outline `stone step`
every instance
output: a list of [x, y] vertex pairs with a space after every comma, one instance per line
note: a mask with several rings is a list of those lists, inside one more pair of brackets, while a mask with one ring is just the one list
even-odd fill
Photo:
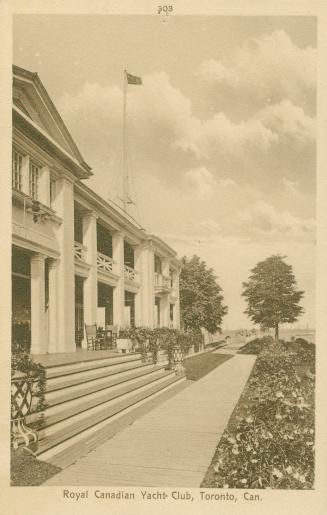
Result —
[[39, 432], [39, 438], [41, 439], [60, 430], [63, 427], [73, 424], [78, 420], [80, 421], [92, 414], [96, 414], [101, 409], [106, 409], [110, 406], [120, 401], [121, 398], [131, 395], [137, 390], [145, 388], [155, 382], [159, 382], [166, 379], [170, 375], [174, 373], [160, 368], [157, 373], [148, 375], [130, 383], [109, 388], [105, 391], [95, 397], [78, 399], [80, 400], [71, 406], [61, 405], [56, 407], [57, 411], [51, 414], [47, 409], [43, 420], [44, 426]]
[[48, 395], [52, 392], [57, 392], [66, 388], [71, 388], [74, 386], [78, 386], [107, 377], [113, 376], [119, 374], [123, 372], [140, 368], [146, 365], [140, 361], [136, 362], [128, 362], [121, 364], [98, 369], [92, 370], [86, 372], [82, 372], [73, 376], [66, 376], [58, 378], [47, 380], [46, 385], [46, 391]]
[[58, 375], [52, 376], [47, 376], [47, 386], [48, 391], [57, 385], [73, 383], [75, 381], [84, 378], [95, 377], [100, 374], [107, 373], [115, 373], [115, 371], [120, 370], [133, 368], [135, 366], [142, 363], [141, 358], [135, 358], [137, 359], [119, 361], [112, 363], [103, 364], [103, 365], [75, 371], [70, 371], [67, 373], [62, 373]]
[[132, 362], [141, 360], [141, 355], [137, 354], [123, 355], [119, 354], [103, 358], [94, 359], [80, 362], [71, 363], [56, 365], [49, 365], [45, 366], [46, 370], [46, 374], [48, 379], [75, 374], [81, 372], [119, 364], [123, 364], [127, 362]]
[[152, 364], [143, 364], [143, 366], [139, 366], [136, 368], [130, 369], [113, 375], [105, 376], [97, 380], [92, 380], [91, 382], [87, 382], [70, 387], [65, 387], [64, 389], [51, 392], [46, 394], [45, 398], [48, 409], [50, 409], [59, 405], [73, 401], [104, 390], [111, 387], [127, 382], [135, 380], [135, 379], [152, 373], [166, 365], [157, 366]]
[[122, 395], [114, 403], [109, 401], [108, 405], [100, 405], [90, 409], [79, 415], [71, 417], [61, 426], [57, 425], [56, 431], [52, 434], [47, 436], [39, 441], [38, 447], [36, 454], [40, 459], [45, 460], [57, 454], [67, 448], [76, 443], [77, 439], [84, 438], [98, 430], [111, 421], [122, 415], [128, 410], [136, 406], [155, 395], [185, 380], [185, 376], [179, 376], [169, 370], [159, 379], [150, 382], [140, 387]]
[[67, 442], [61, 445], [62, 450], [47, 459], [48, 462], [63, 469], [76, 462], [76, 460], [87, 454], [98, 446], [102, 444], [127, 427], [140, 417], [146, 414], [184, 389], [189, 386], [190, 382], [183, 379], [173, 383], [153, 394], [150, 397], [138, 402], [133, 406], [112, 417], [109, 422], [103, 422], [85, 432], [74, 438], [69, 447], [65, 447]]

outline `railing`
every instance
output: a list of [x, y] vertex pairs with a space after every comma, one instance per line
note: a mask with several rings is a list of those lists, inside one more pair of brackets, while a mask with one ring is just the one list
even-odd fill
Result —
[[112, 258], [106, 255], [99, 252], [97, 254], [97, 267], [98, 271], [111, 272], [113, 271], [113, 266], [115, 262]]
[[155, 286], [158, 288], [162, 287], [160, 288], [170, 289], [172, 288], [171, 279], [171, 278], [159, 273], [155, 273]]
[[133, 268], [132, 268], [125, 264], [124, 267], [124, 275], [125, 279], [132, 281], [135, 281], [136, 279], [136, 275], [139, 273]]
[[82, 261], [85, 261], [85, 256], [87, 248], [82, 244], [76, 241], [74, 243], [74, 255], [75, 259]]

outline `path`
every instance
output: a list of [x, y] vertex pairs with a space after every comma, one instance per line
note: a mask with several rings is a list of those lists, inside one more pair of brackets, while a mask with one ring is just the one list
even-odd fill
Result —
[[215, 351], [214, 352], [218, 354], [230, 354], [234, 355], [244, 346], [246, 342], [244, 337], [238, 336], [240, 337], [233, 337], [233, 340], [229, 343], [226, 344], [220, 348]]
[[128, 427], [78, 461], [50, 479], [45, 485], [81, 485], [158, 486], [199, 487], [211, 461], [218, 443], [247, 380], [255, 361], [255, 356], [237, 355], [225, 363], [148, 413]]

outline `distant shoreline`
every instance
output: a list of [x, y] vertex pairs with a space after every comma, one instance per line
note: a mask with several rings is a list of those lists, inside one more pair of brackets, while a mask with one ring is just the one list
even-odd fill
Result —
[[[315, 339], [316, 333], [315, 329], [301, 329], [285, 328], [281, 328], [279, 332], [281, 339], [289, 339], [292, 337], [300, 337], [305, 339], [310, 342], [315, 343]], [[242, 331], [245, 333], [250, 333], [252, 329], [244, 329], [240, 329], [228, 330], [222, 331], [221, 338], [228, 336], [232, 336]], [[253, 334], [253, 338], [257, 337], [261, 334], [257, 330], [256, 334]], [[273, 336], [273, 332], [272, 330], [267, 334]]]

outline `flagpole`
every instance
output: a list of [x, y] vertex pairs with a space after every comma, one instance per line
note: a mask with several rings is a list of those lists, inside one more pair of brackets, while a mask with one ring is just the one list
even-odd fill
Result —
[[128, 193], [129, 186], [128, 181], [127, 158], [127, 143], [126, 139], [127, 133], [126, 135], [127, 127], [126, 121], [127, 109], [127, 79], [126, 70], [124, 70], [124, 76], [123, 99], [123, 207], [125, 212], [127, 212], [128, 204], [128, 200], [129, 192]]

